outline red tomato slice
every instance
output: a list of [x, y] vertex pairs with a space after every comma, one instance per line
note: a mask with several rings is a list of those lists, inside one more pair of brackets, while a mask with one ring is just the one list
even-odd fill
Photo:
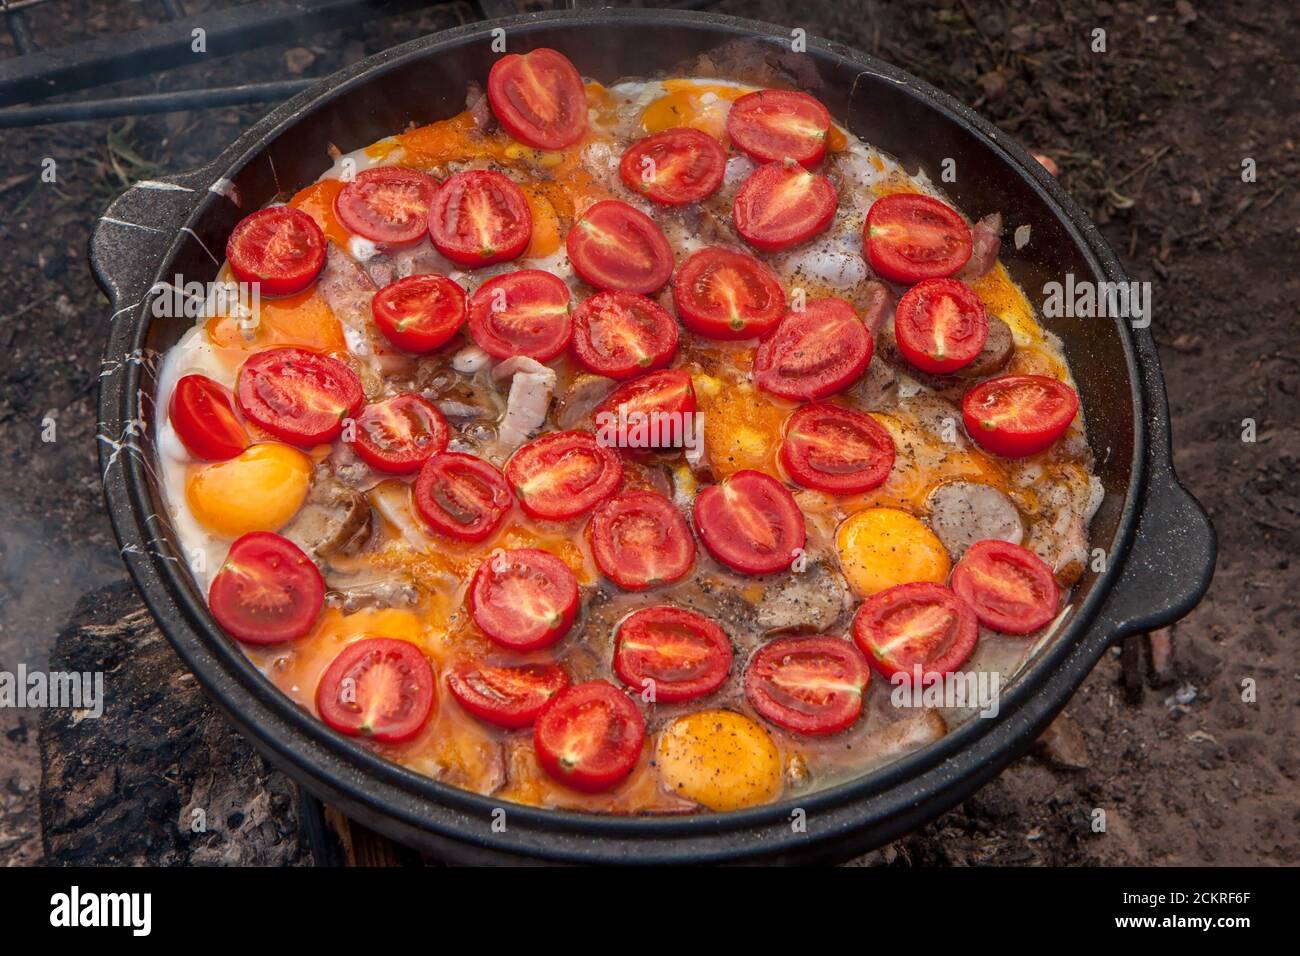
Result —
[[386, 473], [401, 474], [417, 471], [431, 456], [445, 450], [449, 437], [448, 425], [437, 407], [419, 394], [404, 393], [380, 402], [367, 404], [355, 421], [355, 437], [348, 445], [371, 467]]
[[766, 474], [751, 469], [737, 472], [721, 483], [704, 488], [695, 499], [693, 514], [695, 528], [706, 549], [719, 561], [737, 571], [748, 574], [766, 574], [788, 569], [805, 543], [805, 525], [803, 515], [790, 492], [780, 483]]
[[926, 279], [948, 277], [960, 270], [970, 258], [972, 251], [972, 237], [969, 227], [957, 212], [940, 200], [914, 193], [896, 193], [875, 201], [870, 208], [864, 225], [863, 240], [867, 258], [872, 268], [880, 277], [893, 282], [910, 284]]
[[1008, 634], [1029, 634], [1045, 626], [1057, 615], [1061, 592], [1050, 567], [1033, 552], [1005, 541], [989, 539], [971, 545], [953, 570], [950, 581], [952, 590], [972, 608], [980, 623], [994, 630]]
[[712, 246], [694, 253], [680, 265], [672, 286], [674, 302], [683, 324], [697, 334], [713, 339], [736, 340], [764, 336], [779, 322], [785, 311], [785, 298], [778, 277], [768, 266], [751, 256]]
[[676, 703], [708, 695], [719, 689], [727, 678], [733, 659], [732, 646], [725, 633], [715, 622], [697, 612], [669, 606], [644, 608], [631, 614], [620, 624], [616, 638], [614, 668], [621, 681], [638, 693], [649, 690], [655, 703]]
[[478, 719], [506, 729], [518, 729], [531, 726], [553, 697], [570, 685], [570, 677], [558, 664], [529, 664], [514, 666], [495, 666], [480, 662], [464, 662], [454, 665], [446, 676], [450, 691], [463, 708]]
[[392, 247], [412, 246], [423, 238], [428, 228], [428, 213], [439, 187], [436, 179], [418, 170], [394, 166], [385, 166], [364, 170], [343, 186], [335, 200], [335, 212], [339, 220], [349, 231], [372, 241]]
[[287, 296], [303, 290], [315, 280], [325, 263], [325, 240], [321, 229], [309, 215], [297, 209], [286, 206], [274, 206], [254, 212], [239, 222], [229, 236], [226, 252], [231, 271], [239, 282], [259, 284], [259, 294], [271, 296]]
[[586, 792], [598, 792], [610, 789], [628, 776], [635, 767], [644, 747], [645, 723], [641, 713], [627, 695], [608, 682], [593, 681], [568, 688], [556, 696], [538, 718], [534, 727], [534, 746], [539, 764], [551, 777], [572, 788]]
[[1010, 458], [1025, 457], [1046, 450], [1066, 433], [1079, 407], [1079, 398], [1072, 388], [1053, 378], [1031, 375], [1015, 375], [990, 379], [973, 388], [964, 396], [962, 406], [964, 423], [969, 436], [983, 448], [995, 454]]
[[310, 447], [336, 439], [341, 432], [343, 419], [356, 415], [364, 400], [361, 382], [351, 368], [336, 359], [296, 347], [270, 349], [256, 353], [247, 359], [239, 372], [236, 394], [241, 413], [276, 437], [293, 444]]
[[524, 269], [494, 277], [481, 285], [471, 297], [469, 304], [469, 332], [475, 343], [495, 358], [504, 359], [516, 355], [524, 355], [543, 363], [558, 356], [568, 345], [572, 332], [569, 290], [563, 281], [551, 273], [540, 270]]
[[492, 66], [488, 81], [488, 97], [490, 106], [503, 127], [516, 139], [530, 146], [546, 150], [559, 150], [578, 142], [586, 132], [588, 104], [582, 80], [573, 64], [562, 54], [552, 49], [540, 48], [526, 54], [505, 55]]
[[316, 704], [321, 719], [332, 728], [348, 736], [364, 736], [381, 743], [401, 743], [415, 737], [428, 721], [434, 703], [436, 690], [435, 675], [428, 661], [417, 647], [408, 641], [378, 637], [359, 640], [345, 647], [325, 671], [317, 685]]
[[689, 572], [694, 562], [695, 544], [687, 523], [675, 505], [664, 496], [652, 491], [628, 491], [611, 498], [596, 509], [587, 529], [595, 562], [603, 574], [625, 590], [641, 590], [679, 580]]
[[882, 676], [889, 678], [896, 674], [913, 676], [916, 665], [921, 668], [922, 678], [945, 675], [960, 668], [974, 651], [978, 636], [978, 625], [975, 613], [968, 604], [946, 587], [931, 582], [916, 582], [896, 586], [877, 593], [863, 602], [854, 618], [852, 632], [855, 643]]
[[726, 124], [727, 134], [735, 146], [761, 163], [790, 160], [811, 169], [819, 163], [825, 154], [831, 122], [830, 114], [818, 100], [802, 92], [779, 90], [761, 90], [742, 97], [732, 105]]
[[524, 511], [532, 517], [553, 520], [564, 520], [584, 513], [615, 492], [622, 480], [622, 464], [614, 452], [598, 443], [590, 433], [576, 431], [549, 432], [518, 449], [507, 462], [505, 476], [514, 490]]
[[812, 636], [777, 639], [765, 645], [751, 658], [744, 681], [746, 699], [762, 717], [790, 731], [807, 736], [829, 735], [848, 728], [860, 716], [865, 691], [870, 679], [870, 666], [854, 644], [837, 638]]
[[629, 449], [673, 448], [683, 447], [686, 438], [687, 418], [696, 412], [696, 398], [690, 374], [680, 368], [654, 372], [621, 385], [596, 407], [594, 416], [599, 442], [606, 447]]
[[626, 203], [616, 200], [602, 200], [592, 205], [571, 228], [566, 239], [567, 252], [575, 272], [587, 283], [599, 289], [649, 294], [658, 290], [668, 281], [673, 269], [672, 249], [659, 226], [648, 216]]
[[470, 587], [469, 602], [473, 620], [490, 639], [508, 649], [521, 652], [543, 649], [556, 643], [568, 632], [576, 616], [578, 604], [578, 587], [574, 574], [562, 560], [543, 550], [525, 548], [496, 551], [478, 567]]
[[838, 201], [835, 187], [828, 178], [810, 172], [797, 164], [774, 162], [760, 167], [747, 178], [737, 192], [733, 204], [733, 223], [738, 233], [753, 247], [768, 252], [783, 250], [799, 244], [824, 231], [832, 222]]
[[502, 173], [492, 170], [474, 170], [455, 174], [443, 183], [429, 208], [428, 226], [433, 245], [447, 258], [460, 265], [472, 268], [517, 258], [527, 248], [532, 232], [532, 217], [527, 201], [518, 186]]
[[809, 404], [798, 409], [790, 418], [780, 450], [780, 461], [794, 481], [804, 487], [834, 494], [856, 494], [873, 490], [889, 478], [895, 459], [895, 447], [889, 432], [869, 415], [835, 405]]
[[446, 277], [422, 273], [402, 278], [382, 288], [372, 299], [372, 313], [376, 326], [394, 347], [421, 355], [434, 350], [449, 342], [467, 319], [467, 296], [459, 284]]
[[481, 541], [491, 536], [499, 527], [510, 510], [513, 500], [509, 486], [501, 472], [489, 462], [469, 454], [457, 452], [444, 452], [433, 456], [424, 463], [413, 486], [413, 500], [419, 515], [438, 533], [460, 540]]
[[244, 643], [260, 645], [281, 643], [297, 639], [311, 631], [323, 606], [324, 582], [316, 566], [301, 549], [287, 539], [271, 532], [251, 532], [240, 537], [232, 544], [225, 562], [212, 581], [209, 592], [209, 607], [218, 624], [233, 637]]
[[598, 293], [583, 300], [574, 313], [573, 347], [578, 360], [593, 373], [617, 379], [622, 379], [667, 366], [676, 351], [678, 343], [678, 325], [670, 313], [648, 297], [632, 293], [615, 291]]
[[874, 349], [873, 338], [850, 303], [838, 298], [825, 298], [808, 302], [804, 312], [788, 312], [775, 331], [760, 343], [753, 359], [753, 374], [756, 385], [769, 393], [792, 400], [811, 400], [827, 397], [852, 385], [868, 366]]
[[970, 364], [982, 351], [988, 338], [989, 324], [986, 310], [978, 295], [964, 283], [951, 279], [931, 279], [922, 281], [903, 294], [897, 305], [895, 319], [895, 336], [900, 352], [909, 363], [922, 371], [941, 374], [955, 371]]
[[680, 127], [659, 132], [633, 143], [624, 153], [620, 163], [620, 176], [629, 189], [663, 205], [682, 205], [702, 200], [715, 192], [723, 182], [727, 153], [714, 138], [694, 128]]
[[169, 419], [178, 437], [187, 450], [197, 458], [217, 461], [233, 458], [246, 449], [249, 443], [247, 432], [234, 411], [230, 392], [220, 384], [201, 374], [185, 375], [177, 381], [169, 405]]

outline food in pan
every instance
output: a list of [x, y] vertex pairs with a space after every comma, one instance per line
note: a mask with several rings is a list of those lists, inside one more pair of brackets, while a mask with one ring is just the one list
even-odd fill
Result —
[[973, 222], [928, 181], [849, 132], [809, 93], [696, 78], [587, 83], [558, 51], [502, 56], [463, 113], [338, 156], [318, 182], [244, 218], [231, 233], [222, 277], [259, 285], [253, 316], [208, 315], [169, 351], [160, 376], [158, 434], [169, 512], [217, 623], [282, 691], [340, 733], [363, 740], [385, 757], [455, 786], [519, 803], [620, 813], [728, 811], [835, 784], [938, 739], [971, 714], [971, 707], [897, 707], [890, 681], [967, 672], [1013, 674], [1059, 618], [1088, 556], [1087, 526], [1100, 498], [1068, 363], [998, 259], [1001, 222], [995, 209]]

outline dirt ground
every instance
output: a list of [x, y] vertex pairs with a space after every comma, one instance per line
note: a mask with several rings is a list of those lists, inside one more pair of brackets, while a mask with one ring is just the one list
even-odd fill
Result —
[[[1300, 554], [1300, 324], [1300, 206], [1296, 194], [1300, 24], [1287, 4], [1075, 2], [1025, 0], [791, 5], [777, 0], [725, 0], [717, 10], [787, 24], [873, 52], [951, 92], [1060, 166], [1063, 184], [1095, 218], [1134, 278], [1154, 283], [1154, 322], [1173, 413], [1177, 469], [1217, 524], [1219, 568], [1207, 601], [1174, 629], [1172, 663], [1153, 668], [1141, 641], [1103, 661], [1077, 694], [1053, 746], [1018, 762], [961, 807], [865, 861], [901, 864], [1295, 864], [1300, 862], [1300, 789], [1296, 737], [1300, 674], [1292, 646], [1300, 625], [1293, 558]], [[42, 666], [80, 595], [124, 576], [97, 486], [94, 400], [107, 311], [84, 262], [89, 228], [108, 201], [131, 181], [192, 167], [210, 158], [262, 112], [257, 106], [0, 132], [0, 344], [7, 356], [0, 370], [0, 669]], [[456, 5], [237, 57], [240, 81], [325, 73], [393, 43], [475, 17], [468, 4]], [[32, 714], [3, 709], [0, 713], [0, 861], [31, 864], [44, 858], [36, 800], [41, 781]], [[39, 43], [50, 46], [157, 17], [157, 2], [57, 1], [29, 16]], [[119, 85], [130, 92], [234, 82], [228, 60], [198, 63], [166, 78]], [[1107, 832], [1093, 833], [1089, 822], [1097, 808], [1106, 809]], [[56, 162], [57, 183], [40, 181], [45, 158]], [[1097, 29], [1106, 30], [1106, 53], [1090, 49]], [[227, 5], [186, 0], [190, 12]], [[1255, 700], [1242, 700], [1245, 679], [1255, 682]], [[1253, 160], [1255, 182], [1243, 182], [1244, 161]], [[1255, 422], [1255, 441], [1242, 440], [1246, 419]]]

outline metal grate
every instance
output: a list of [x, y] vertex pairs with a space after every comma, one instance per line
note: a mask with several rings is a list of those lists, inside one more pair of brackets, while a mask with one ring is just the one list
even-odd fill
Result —
[[[208, 56], [222, 56], [263, 46], [288, 44], [300, 37], [422, 8], [447, 5], [429, 0], [295, 0], [245, 4], [196, 16], [187, 15], [180, 0], [162, 0], [164, 20], [138, 29], [97, 37], [49, 50], [37, 48], [24, 14], [29, 9], [56, 0], [0, 0], [0, 12], [17, 48], [17, 56], [0, 59], [0, 128], [281, 100], [316, 82], [312, 79], [295, 79], [233, 86], [44, 104], [48, 98], [192, 64], [193, 31], [202, 28]], [[513, 0], [473, 0], [479, 14], [486, 19], [517, 13]]]

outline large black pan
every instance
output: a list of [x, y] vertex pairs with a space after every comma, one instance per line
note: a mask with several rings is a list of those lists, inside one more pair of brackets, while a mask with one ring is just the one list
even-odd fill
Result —
[[[740, 812], [669, 818], [601, 817], [507, 805], [503, 830], [496, 802], [434, 781], [387, 762], [328, 729], [279, 693], [216, 627], [182, 562], [153, 470], [154, 356], [175, 343], [188, 322], [150, 318], [148, 289], [159, 279], [211, 280], [230, 228], [246, 213], [315, 179], [329, 165], [328, 146], [350, 151], [407, 126], [450, 116], [462, 108], [467, 80], [483, 81], [493, 60], [491, 31], [502, 26], [511, 52], [549, 45], [566, 53], [584, 74], [604, 81], [663, 73], [728, 44], [751, 42], [750, 62], [766, 61], [823, 101], [855, 134], [936, 177], [943, 158], [955, 159], [959, 178], [949, 189], [962, 209], [977, 216], [1001, 209], [1009, 226], [1031, 225], [1033, 238], [1021, 253], [1006, 249], [1011, 274], [1032, 294], [1051, 279], [1126, 280], [1119, 263], [1086, 216], [1020, 147], [972, 111], [914, 77], [854, 50], [809, 38], [806, 52], [793, 53], [788, 30], [716, 15], [629, 10], [534, 15], [476, 24], [414, 41], [345, 70], [273, 111], [205, 169], [129, 190], [110, 207], [92, 237], [90, 262], [114, 309], [106, 358], [117, 371], [103, 379], [100, 404], [101, 452], [108, 504], [127, 566], [165, 633], [214, 699], [266, 754], [314, 793], [376, 830], [450, 860], [528, 859], [626, 862], [834, 859], [889, 841], [960, 801], [1026, 749], [1072, 694], [1106, 649], [1125, 635], [1170, 623], [1190, 610], [1208, 586], [1216, 554], [1212, 527], [1172, 472], [1167, 404], [1150, 333], [1110, 319], [1061, 319], [1048, 323], [1064, 340], [1082, 396], [1089, 436], [1107, 494], [1092, 526], [1093, 543], [1106, 551], [1105, 569], [1088, 572], [1074, 592], [1071, 615], [1003, 694], [998, 718], [971, 721], [935, 744], [857, 780], [791, 801]], [[790, 825], [802, 808], [807, 830]]]

